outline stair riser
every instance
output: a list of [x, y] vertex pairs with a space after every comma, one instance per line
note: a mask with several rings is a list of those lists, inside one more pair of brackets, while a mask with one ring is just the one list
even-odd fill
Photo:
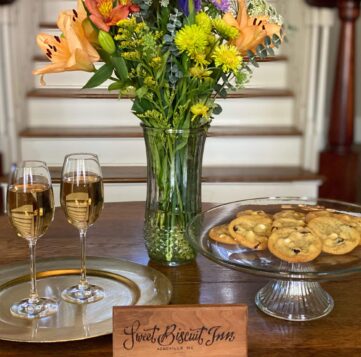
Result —
[[[260, 68], [249, 67], [254, 68], [254, 70], [252, 77], [246, 87], [249, 88], [268, 88], [287, 89], [287, 61], [278, 61], [276, 62], [270, 62], [260, 63]], [[45, 77], [46, 83], [48, 88], [62, 88], [66, 87], [77, 88], [82, 88], [92, 75], [92, 73], [76, 71], [74, 72], [67, 72], [48, 75]], [[38, 62], [34, 65], [36, 69], [41, 68], [49, 64], [49, 62]], [[35, 85], [36, 88], [42, 88], [38, 77], [34, 77]], [[111, 81], [107, 81], [98, 88], [107, 88], [112, 83]], [[102, 64], [97, 64], [96, 67], [99, 68]]]
[[[318, 188], [320, 181], [301, 181], [299, 182], [286, 182], [264, 183], [203, 183], [202, 188], [202, 198], [203, 202], [225, 203], [237, 200], [262, 197], [279, 196], [317, 197]], [[104, 189], [105, 199], [106, 202], [117, 202], [142, 201], [146, 200], [146, 183], [133, 184], [128, 183], [126, 184], [106, 184]], [[57, 206], [60, 206], [60, 187], [57, 183], [54, 187], [55, 202]]]
[[[297, 136], [293, 137], [211, 137], [207, 139], [205, 148], [204, 163], [205, 166], [236, 166], [242, 165], [249, 166], [299, 166], [301, 159], [301, 138]], [[119, 166], [146, 165], [145, 147], [143, 138], [120, 138], [116, 139], [86, 138], [82, 139], [76, 138], [72, 139], [54, 138], [23, 138], [21, 141], [22, 159], [34, 159], [43, 160], [47, 162], [49, 166], [60, 166], [63, 162], [64, 156], [72, 152], [93, 152], [99, 154], [98, 155], [103, 166]]]
[[[73, 99], [57, 98], [53, 99], [45, 98], [30, 98], [28, 102], [29, 116], [28, 126], [31, 127], [65, 127], [128, 126], [136, 125], [140, 122], [131, 112], [132, 101], [128, 99], [123, 99], [119, 100], [113, 99]], [[276, 98], [251, 98], [218, 100], [218, 102], [223, 108], [221, 115], [215, 117], [212, 125], [265, 126], [293, 126], [293, 98]]]

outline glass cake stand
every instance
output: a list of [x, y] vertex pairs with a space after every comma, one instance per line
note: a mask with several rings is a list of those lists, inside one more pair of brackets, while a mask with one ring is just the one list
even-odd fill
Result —
[[271, 254], [268, 250], [260, 251], [249, 249], [237, 244], [233, 245], [219, 243], [210, 239], [208, 235], [209, 230], [215, 226], [228, 223], [236, 217], [236, 213], [242, 210], [262, 210], [268, 213], [272, 214], [284, 209], [291, 209], [307, 213], [318, 208], [331, 210], [337, 213], [345, 213], [356, 216], [361, 216], [361, 206], [338, 201], [295, 197], [268, 197], [234, 202], [215, 207], [196, 216], [190, 223], [187, 230], [188, 238], [195, 249], [210, 260], [232, 269], [261, 276], [272, 278], [272, 280], [257, 293], [255, 300], [257, 307], [265, 313], [277, 318], [293, 321], [307, 321], [320, 318], [330, 313], [334, 305], [333, 298], [320, 286], [319, 281], [338, 279], [353, 274], [361, 272], [361, 245], [346, 255], [333, 255], [322, 253], [314, 260], [308, 263], [288, 263], [279, 259]]

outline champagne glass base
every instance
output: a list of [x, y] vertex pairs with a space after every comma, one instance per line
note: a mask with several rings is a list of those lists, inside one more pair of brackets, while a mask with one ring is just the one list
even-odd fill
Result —
[[80, 285], [76, 285], [68, 288], [63, 291], [61, 295], [62, 299], [68, 302], [76, 304], [84, 304], [93, 303], [99, 301], [103, 299], [105, 295], [104, 290], [98, 286], [89, 284], [85, 287]]
[[39, 318], [47, 317], [57, 313], [58, 309], [58, 304], [54, 300], [47, 298], [39, 298], [33, 302], [29, 299], [24, 299], [19, 302], [12, 305], [10, 309], [11, 314], [16, 317], [31, 320]]

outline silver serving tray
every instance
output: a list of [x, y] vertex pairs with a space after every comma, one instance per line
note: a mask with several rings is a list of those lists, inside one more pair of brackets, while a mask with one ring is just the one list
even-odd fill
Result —
[[28, 263], [21, 262], [15, 264], [0, 266], [0, 339], [12, 341], [41, 343], [73, 341], [87, 339], [112, 333], [112, 306], [147, 305], [161, 305], [170, 303], [172, 289], [171, 284], [165, 276], [154, 269], [124, 260], [105, 258], [87, 257], [88, 281], [104, 288], [106, 296], [102, 301], [85, 305], [78, 305], [67, 303], [60, 298], [61, 291], [65, 288], [75, 284], [79, 281], [79, 267], [80, 262], [78, 258], [55, 258], [37, 261], [38, 290], [40, 296], [52, 297], [59, 302], [59, 310], [57, 314], [49, 317], [29, 321], [11, 316], [9, 309], [12, 303], [28, 296], [29, 292], [29, 286]]

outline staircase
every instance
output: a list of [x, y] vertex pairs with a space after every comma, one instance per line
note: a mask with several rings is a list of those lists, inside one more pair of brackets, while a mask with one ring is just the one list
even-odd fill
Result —
[[[224, 202], [254, 197], [281, 195], [302, 196], [316, 196], [321, 180], [319, 176], [303, 169], [304, 136], [297, 118], [297, 98], [290, 88], [290, 62], [286, 51], [260, 63], [260, 68], [256, 69], [249, 85], [243, 90], [219, 102], [223, 108], [222, 114], [214, 119], [206, 143], [204, 158], [203, 182], [203, 201]], [[38, 159], [46, 161], [51, 166], [56, 192], [59, 188], [60, 169], [65, 155], [71, 152], [93, 152], [98, 154], [104, 172], [106, 201], [145, 200], [146, 176], [146, 164], [145, 147], [138, 119], [131, 112], [131, 98], [117, 99], [117, 93], [110, 93], [106, 90], [107, 84], [97, 90], [80, 90], [91, 74], [78, 72], [46, 75], [47, 87], [40, 87], [38, 78], [34, 78], [34, 88], [27, 93], [27, 124], [20, 132], [20, 154], [22, 159]], [[76, 0], [41, 0], [42, 12], [38, 31], [53, 33], [58, 32], [54, 24], [59, 11], [75, 7]], [[38, 50], [33, 55], [34, 69], [44, 65], [46, 59]]]

